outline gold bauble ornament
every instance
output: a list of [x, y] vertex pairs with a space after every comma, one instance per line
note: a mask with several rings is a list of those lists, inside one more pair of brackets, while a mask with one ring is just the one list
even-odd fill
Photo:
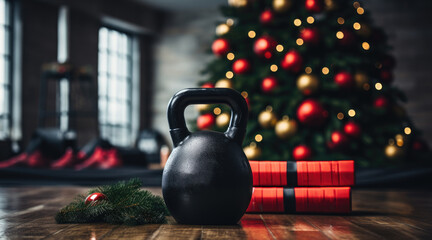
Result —
[[211, 105], [209, 104], [199, 104], [195, 105], [196, 110], [200, 112], [203, 112], [209, 110]]
[[269, 128], [274, 127], [277, 121], [277, 118], [275, 114], [270, 110], [266, 110], [262, 112], [261, 112], [258, 117], [258, 121], [263, 128]]
[[225, 79], [220, 79], [220, 80], [216, 82], [215, 87], [218, 88], [231, 88], [233, 87], [232, 84], [231, 80], [227, 79], [223, 78]]
[[252, 143], [252, 144], [243, 148], [243, 150], [246, 156], [249, 160], [256, 160], [261, 156], [262, 152], [260, 148], [254, 143]]
[[219, 115], [216, 118], [216, 125], [221, 128], [228, 126], [228, 125], [230, 121], [230, 114], [228, 113], [223, 113]]
[[402, 148], [395, 145], [387, 145], [385, 148], [385, 155], [390, 159], [397, 159], [403, 156], [404, 152], [404, 150]]
[[220, 36], [224, 35], [229, 32], [230, 28], [227, 24], [223, 23], [221, 24], [219, 24], [216, 28], [215, 33], [216, 31], [216, 35]]
[[289, 120], [288, 118], [284, 118], [276, 123], [275, 130], [276, 135], [280, 138], [282, 139], [286, 139], [291, 137], [294, 136], [297, 131], [297, 124], [295, 120]]
[[328, 11], [336, 10], [338, 7], [338, 5], [333, 1], [335, 0], [326, 0], [324, 1], [325, 5], [325, 9]]
[[362, 23], [360, 23], [360, 27], [361, 26], [359, 30], [357, 30], [357, 31], [359, 35], [364, 37], [366, 38], [370, 36], [372, 32], [372, 31], [368, 24]]
[[363, 88], [364, 84], [368, 83], [369, 82], [369, 78], [365, 73], [361, 72], [358, 72], [354, 74], [354, 79], [355, 83], [358, 88]]
[[248, 2], [248, 0], [228, 0], [228, 4], [233, 7], [243, 7], [247, 6]]
[[272, 5], [275, 12], [284, 12], [288, 10], [292, 5], [292, 0], [273, 0], [273, 1]]
[[297, 80], [297, 88], [305, 95], [309, 95], [313, 93], [317, 90], [319, 86], [319, 82], [318, 77], [314, 76], [316, 75], [302, 74]]

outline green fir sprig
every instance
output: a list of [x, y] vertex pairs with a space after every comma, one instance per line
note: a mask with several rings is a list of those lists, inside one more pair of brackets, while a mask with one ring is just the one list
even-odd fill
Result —
[[121, 181], [112, 185], [103, 186], [90, 190], [88, 194], [99, 192], [104, 194], [108, 199], [102, 200], [94, 204], [85, 204], [86, 195], [79, 195], [68, 205], [58, 211], [55, 217], [56, 223], [81, 223], [104, 222], [116, 224], [137, 225], [155, 223], [166, 223], [165, 216], [170, 215], [162, 198], [154, 195], [148, 191], [139, 189], [143, 186], [140, 179], [132, 179], [128, 181]]

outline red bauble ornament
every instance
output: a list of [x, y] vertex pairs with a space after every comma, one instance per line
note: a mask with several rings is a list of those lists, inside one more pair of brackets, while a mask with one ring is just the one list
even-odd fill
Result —
[[197, 119], [197, 127], [201, 130], [208, 129], [212, 127], [214, 125], [215, 121], [215, 116], [213, 114], [209, 113], [201, 115]]
[[418, 139], [415, 139], [412, 143], [412, 149], [415, 151], [424, 151], [428, 150], [428, 146], [426, 142], [422, 139], [416, 138]]
[[360, 137], [361, 133], [361, 129], [360, 125], [355, 122], [351, 121], [349, 122], [347, 122], [344, 126], [344, 133], [349, 136], [352, 137], [356, 138]]
[[321, 12], [323, 10], [324, 4], [323, 0], [306, 0], [305, 3], [305, 7], [308, 11], [312, 12], [317, 13]]
[[393, 80], [393, 75], [391, 71], [386, 69], [385, 69], [380, 72], [380, 79], [381, 79], [383, 83], [391, 83]]
[[301, 123], [308, 126], [319, 126], [323, 124], [327, 117], [328, 113], [324, 109], [321, 104], [317, 101], [312, 99], [308, 99], [303, 101], [300, 105], [297, 110], [297, 118], [299, 121]]
[[298, 145], [300, 146], [296, 146], [293, 151], [293, 156], [294, 160], [298, 161], [305, 160], [310, 160], [310, 159], [312, 156], [312, 149], [305, 145]]
[[262, 12], [260, 16], [260, 22], [265, 25], [268, 24], [269, 24], [273, 21], [274, 17], [274, 15], [272, 11], [270, 10], [266, 10]]
[[107, 199], [106, 195], [105, 195], [102, 193], [96, 192], [98, 193], [93, 193], [87, 196], [85, 200], [85, 204], [87, 205], [89, 204], [94, 205], [100, 203], [100, 201], [105, 200]]
[[230, 47], [229, 43], [226, 39], [220, 38], [214, 41], [212, 45], [212, 49], [213, 53], [217, 56], [222, 56], [228, 53], [230, 49]]
[[304, 41], [305, 43], [314, 44], [318, 44], [320, 39], [319, 38], [319, 33], [317, 29], [315, 28], [306, 28], [302, 30], [301, 29], [300, 36]]
[[344, 146], [348, 143], [348, 139], [346, 135], [343, 132], [339, 131], [334, 131], [331, 135], [331, 140], [330, 145], [332, 145], [332, 148], [339, 148]]
[[273, 91], [274, 88], [278, 86], [277, 81], [275, 77], [271, 76], [267, 77], [262, 80], [261, 87], [262, 91], [266, 93]]
[[387, 69], [391, 69], [395, 67], [396, 63], [396, 61], [393, 56], [387, 55], [386, 55], [382, 58], [381, 63], [382, 61], [382, 67]]
[[291, 51], [287, 52], [281, 62], [281, 67], [286, 70], [294, 72], [298, 72], [301, 70], [302, 64], [303, 61], [301, 56], [298, 52], [294, 50], [289, 50]]
[[386, 108], [389, 104], [389, 102], [387, 98], [383, 96], [380, 96], [378, 97], [374, 100], [373, 105], [376, 108], [381, 108], [379, 109]]
[[355, 40], [354, 34], [350, 31], [345, 29], [341, 31], [343, 33], [343, 37], [342, 39], [338, 39], [341, 46], [347, 47], [352, 46], [353, 42], [354, 44], [354, 38]]
[[337, 73], [334, 77], [334, 82], [340, 87], [345, 88], [349, 88], [353, 87], [355, 82], [352, 76], [349, 72], [344, 71]]
[[251, 66], [248, 60], [246, 59], [239, 59], [235, 61], [232, 66], [233, 72], [237, 74], [243, 74], [248, 72], [251, 68]]
[[201, 88], [213, 88], [216, 86], [212, 83], [206, 83], [202, 85]]
[[272, 37], [268, 36], [264, 36], [257, 39], [254, 44], [254, 52], [259, 56], [265, 56], [267, 57], [265, 58], [270, 58], [266, 56], [269, 56], [271, 57], [271, 53], [273, 52], [275, 48], [277, 43], [276, 42]]

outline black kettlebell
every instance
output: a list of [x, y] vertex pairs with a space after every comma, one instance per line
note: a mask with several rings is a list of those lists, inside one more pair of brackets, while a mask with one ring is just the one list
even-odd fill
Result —
[[[228, 88], [192, 88], [182, 90], [175, 94], [170, 101], [167, 112], [171, 136], [174, 144], [174, 148], [166, 164], [162, 178], [162, 188], [164, 200], [170, 212], [178, 223], [199, 225], [204, 224], [236, 224], [244, 214], [251, 200], [252, 188], [252, 175], [250, 165], [241, 147], [246, 129], [248, 109], [245, 99], [236, 91]], [[184, 111], [187, 106], [193, 104], [213, 104], [215, 103], [225, 103], [231, 107], [231, 117], [229, 126], [225, 133], [210, 131], [198, 131], [190, 134], [185, 124]]]

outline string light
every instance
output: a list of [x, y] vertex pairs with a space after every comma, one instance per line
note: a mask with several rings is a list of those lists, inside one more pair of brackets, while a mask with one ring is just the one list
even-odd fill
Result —
[[357, 22], [356, 21], [353, 25], [353, 28], [356, 30], [360, 30], [361, 28], [361, 24]]
[[362, 7], [358, 7], [357, 9], [357, 13], [360, 15], [364, 14], [364, 9]]
[[295, 19], [294, 21], [294, 25], [298, 27], [299, 26], [300, 26], [302, 22], [301, 21], [300, 19]]
[[325, 75], [329, 74], [329, 68], [327, 67], [323, 67], [322, 69], [322, 73]]
[[234, 75], [232, 71], [228, 71], [227, 73], [226, 71], [226, 78], [231, 79], [232, 79]]
[[217, 108], [214, 108], [213, 112], [216, 116], [217, 115], [221, 114], [221, 109], [219, 107], [215, 107]]
[[343, 25], [345, 22], [344, 18], [340, 17], [337, 19], [338, 24]]
[[296, 44], [300, 46], [303, 45], [304, 42], [303, 39], [299, 38], [296, 40]]
[[257, 134], [255, 137], [255, 141], [257, 142], [261, 142], [263, 139], [262, 135], [261, 134]]
[[356, 8], [360, 7], [360, 3], [356, 1], [356, 2], [353, 3], [354, 8]]
[[400, 147], [402, 147], [404, 143], [403, 138], [404, 137], [400, 134], [398, 134], [395, 136], [396, 140], [396, 145]]
[[367, 83], [366, 82], [363, 86], [363, 88], [366, 92], [367, 91], [370, 89], [370, 85]]
[[234, 20], [230, 18], [226, 20], [226, 23], [228, 26], [232, 26], [234, 24]]
[[342, 120], [344, 118], [344, 114], [341, 112], [337, 114], [337, 118], [340, 120]]
[[270, 70], [273, 72], [276, 72], [278, 70], [278, 66], [275, 64], [274, 64], [270, 66]]
[[251, 142], [250, 144], [250, 148], [251, 147], [255, 148], [256, 147], [256, 143], [255, 142]]
[[279, 44], [279, 45], [276, 46], [276, 50], [279, 52], [281, 52], [285, 49], [284, 48], [283, 46]]
[[274, 110], [273, 109], [272, 106], [266, 106], [266, 111], [270, 112]]
[[310, 16], [307, 18], [307, 22], [310, 24], [313, 24], [315, 20], [312, 16]]
[[241, 94], [244, 98], [247, 98], [248, 97], [248, 93], [246, 91], [242, 91]]
[[382, 89], [382, 84], [378, 82], [378, 83], [375, 84], [375, 89], [379, 91], [380, 90]]
[[227, 58], [228, 60], [232, 60], [236, 57], [235, 56], [234, 54], [230, 52], [230, 53], [227, 54]]
[[336, 34], [336, 37], [339, 39], [343, 39], [344, 37], [344, 35], [342, 31], [338, 31]]
[[289, 119], [290, 118], [286, 115], [285, 114], [282, 118], [283, 120], [288, 121]]
[[410, 135], [412, 131], [410, 127], [406, 127], [404, 128], [404, 132], [406, 135]]
[[354, 109], [350, 109], [348, 112], [348, 114], [350, 117], [354, 117], [356, 114], [355, 110]]
[[394, 139], [389, 139], [388, 143], [390, 144], [388, 145], [394, 145]]
[[365, 50], [369, 50], [370, 48], [370, 46], [368, 42], [363, 42], [362, 44], [362, 48]]
[[312, 68], [310, 67], [306, 67], [305, 70], [306, 73], [308, 74], [312, 73]]
[[248, 37], [251, 38], [255, 38], [256, 36], [256, 35], [255, 31], [251, 30], [248, 32]]

